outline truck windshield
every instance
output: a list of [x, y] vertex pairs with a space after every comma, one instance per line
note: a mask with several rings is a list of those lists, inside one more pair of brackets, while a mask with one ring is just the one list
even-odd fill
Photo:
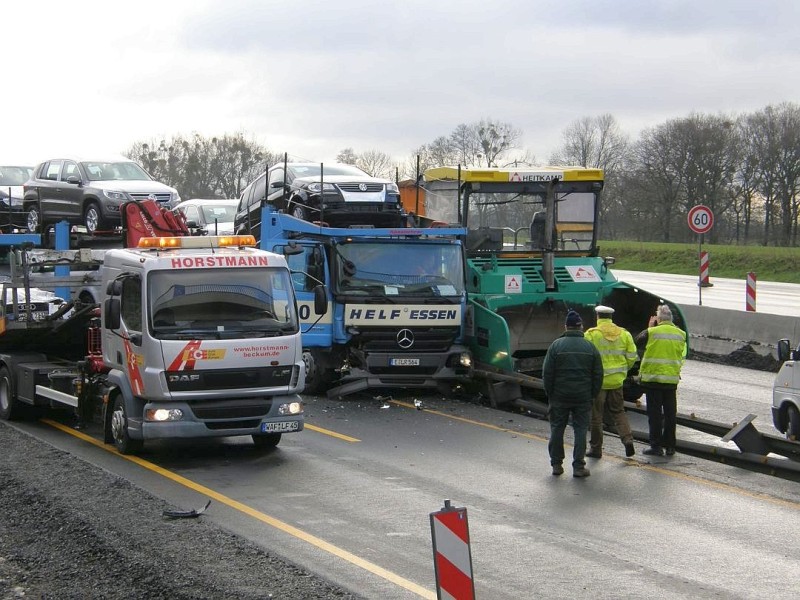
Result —
[[256, 337], [269, 337], [294, 333], [299, 329], [289, 270], [276, 268], [260, 269], [237, 269], [223, 270], [196, 269], [189, 271], [161, 271], [152, 273], [148, 278], [149, 320], [151, 334], [158, 339], [238, 339]]
[[[471, 197], [470, 227], [489, 228], [497, 228], [503, 231], [504, 250], [519, 250], [525, 248], [541, 249], [548, 244], [545, 238], [546, 206], [544, 194], [526, 194], [514, 192], [512, 193], [474, 193]], [[584, 254], [592, 252], [594, 241], [596, 195], [590, 192], [566, 192], [556, 193], [555, 202], [554, 228], [550, 242], [553, 251], [577, 252]]]
[[462, 249], [460, 245], [424, 242], [420, 240], [394, 243], [351, 242], [338, 245], [336, 255], [337, 289], [339, 293], [368, 295], [372, 294], [432, 296], [461, 296], [464, 292], [464, 282]]
[[[425, 187], [426, 217], [448, 223], [459, 222], [468, 226], [467, 253], [475, 251], [550, 251], [571, 256], [586, 256], [596, 254], [597, 224], [604, 178], [602, 170], [577, 167], [544, 167], [531, 171], [519, 171], [489, 168], [460, 170], [461, 182], [453, 179], [459, 173], [450, 168], [430, 169], [426, 174], [427, 181]], [[468, 206], [468, 213], [464, 216], [464, 206]], [[549, 183], [556, 180], [554, 187]]]

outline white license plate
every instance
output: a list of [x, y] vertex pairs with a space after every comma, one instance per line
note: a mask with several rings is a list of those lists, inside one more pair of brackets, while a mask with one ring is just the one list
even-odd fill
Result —
[[418, 358], [390, 358], [390, 366], [419, 366], [420, 362]]
[[295, 421], [289, 422], [279, 422], [275, 423], [271, 422], [267, 423], [262, 423], [261, 427], [261, 431], [265, 433], [271, 433], [286, 432], [297, 431], [299, 428], [299, 422]]

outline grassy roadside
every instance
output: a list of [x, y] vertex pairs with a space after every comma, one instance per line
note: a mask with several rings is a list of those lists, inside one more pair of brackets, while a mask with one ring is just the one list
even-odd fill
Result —
[[[784, 248], [753, 246], [736, 246], [703, 244], [702, 250], [709, 254], [709, 273], [711, 277], [745, 279], [748, 272], [755, 272], [759, 280], [800, 284], [800, 248]], [[611, 241], [599, 241], [600, 256], [612, 256], [616, 259], [615, 268], [619, 269], [693, 275], [697, 275], [699, 269], [698, 244]]]

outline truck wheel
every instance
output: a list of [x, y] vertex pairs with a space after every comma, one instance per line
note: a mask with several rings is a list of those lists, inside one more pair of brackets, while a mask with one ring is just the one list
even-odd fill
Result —
[[266, 450], [274, 448], [278, 445], [281, 440], [282, 434], [278, 433], [273, 433], [271, 434], [253, 434], [252, 437], [256, 448], [260, 450]]
[[114, 400], [111, 421], [111, 431], [115, 447], [121, 454], [128, 455], [135, 454], [141, 451], [143, 444], [143, 440], [133, 439], [128, 435], [128, 421], [123, 398], [121, 394], [116, 394]]
[[800, 440], [800, 411], [794, 406], [789, 406], [787, 412], [787, 423], [786, 438], [789, 440]]
[[4, 420], [22, 420], [26, 415], [25, 406], [21, 405], [18, 401], [14, 387], [14, 383], [9, 371], [5, 366], [0, 369], [0, 417]]
[[326, 390], [333, 378], [331, 370], [325, 369], [312, 350], [305, 350], [302, 356], [306, 369], [306, 376], [304, 393], [315, 395]]

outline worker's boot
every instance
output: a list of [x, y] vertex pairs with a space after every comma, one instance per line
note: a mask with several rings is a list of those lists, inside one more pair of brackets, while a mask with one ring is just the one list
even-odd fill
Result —
[[579, 467], [574, 469], [573, 474], [574, 477], [578, 478], [582, 478], [590, 476], [590, 472], [589, 469], [584, 466], [585, 467]]

